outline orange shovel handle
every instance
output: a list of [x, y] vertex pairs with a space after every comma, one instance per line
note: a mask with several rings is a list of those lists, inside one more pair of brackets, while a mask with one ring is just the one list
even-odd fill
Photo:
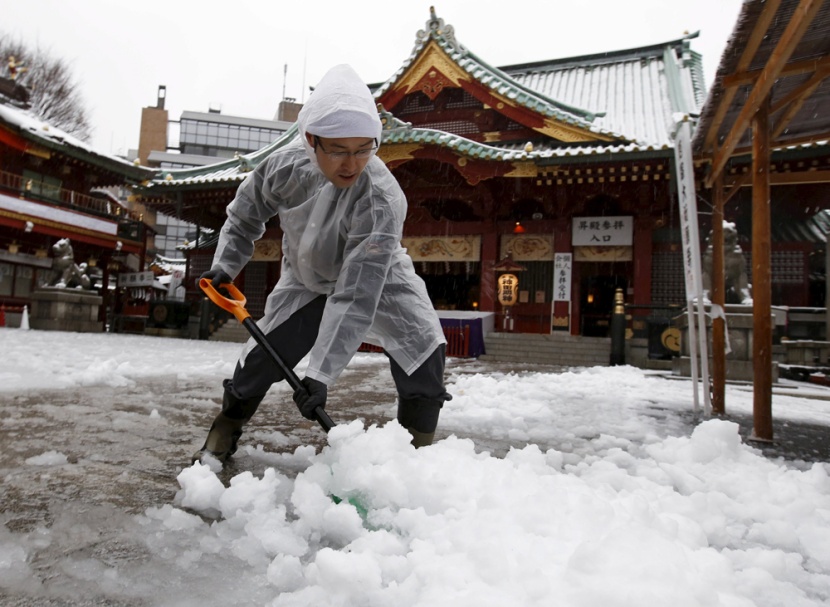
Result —
[[213, 285], [211, 281], [205, 278], [200, 278], [199, 285], [211, 301], [224, 310], [234, 315], [240, 323], [251, 316], [245, 308], [246, 298], [242, 292], [232, 283], [222, 283], [219, 287], [228, 291], [231, 297], [226, 297], [219, 293]]

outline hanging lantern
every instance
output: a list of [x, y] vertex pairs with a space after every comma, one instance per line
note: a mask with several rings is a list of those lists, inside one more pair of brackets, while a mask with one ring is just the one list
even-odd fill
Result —
[[502, 274], [498, 280], [498, 295], [499, 303], [504, 306], [512, 306], [517, 302], [518, 296], [518, 285], [519, 285], [517, 276], [513, 274]]

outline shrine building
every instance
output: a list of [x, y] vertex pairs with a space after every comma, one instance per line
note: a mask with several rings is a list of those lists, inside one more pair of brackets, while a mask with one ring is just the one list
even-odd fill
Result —
[[[622, 289], [627, 303], [660, 306], [684, 302], [684, 284], [673, 170], [672, 130], [678, 117], [696, 115], [705, 99], [701, 56], [690, 48], [696, 34], [659, 44], [598, 54], [495, 68], [461, 43], [453, 27], [432, 12], [423, 30], [417, 31], [415, 46], [386, 82], [371, 85], [385, 130], [378, 154], [401, 184], [409, 203], [403, 241], [438, 310], [492, 313], [494, 329], [525, 333], [566, 332], [575, 335], [607, 337], [615, 290]], [[259, 151], [203, 167], [163, 170], [137, 190], [142, 204], [199, 226], [199, 235], [188, 251], [188, 285], [210, 266], [218, 230], [239, 183], [259, 162], [297, 136], [296, 124], [284, 136]], [[253, 259], [235, 281], [247, 296], [249, 309], [255, 317], [262, 312], [266, 297], [279, 277], [281, 232], [277, 220], [258, 243]], [[509, 309], [510, 326], [504, 324], [507, 308], [498, 300], [497, 279], [508, 270], [517, 280], [515, 302]]]
[[104, 330], [112, 311], [110, 295], [119, 275], [144, 270], [148, 241], [153, 231], [140, 213], [130, 209], [127, 200], [128, 187], [151, 177], [151, 171], [119, 158], [97, 152], [88, 145], [67, 133], [34, 117], [26, 111], [27, 105], [0, 92], [0, 307], [7, 317], [13, 314], [19, 317], [24, 307], [31, 308], [33, 294], [41, 287], [49, 286], [54, 278], [54, 245], [65, 239], [69, 241], [74, 259], [89, 277], [94, 291], [101, 294], [104, 301], [100, 314], [100, 330]]

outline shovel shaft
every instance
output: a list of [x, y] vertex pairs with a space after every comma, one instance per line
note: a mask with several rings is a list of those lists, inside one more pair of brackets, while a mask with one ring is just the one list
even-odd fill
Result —
[[[224, 288], [232, 297], [226, 297], [217, 291], [209, 280], [201, 278], [199, 285], [210, 299], [221, 308], [233, 314], [243, 325], [248, 331], [256, 342], [277, 366], [291, 387], [295, 391], [299, 389], [306, 390], [296, 373], [287, 365], [267, 340], [264, 334], [251, 317], [245, 308], [246, 298], [232, 283], [221, 284], [220, 288]], [[314, 411], [315, 418], [326, 433], [336, 425], [322, 407], [317, 406]]]
[[[256, 342], [278, 367], [293, 390], [306, 389], [295, 372], [287, 365], [273, 348], [252, 318], [248, 317], [241, 321]], [[326, 433], [335, 425], [323, 408], [319, 406], [313, 411], [316, 419]]]

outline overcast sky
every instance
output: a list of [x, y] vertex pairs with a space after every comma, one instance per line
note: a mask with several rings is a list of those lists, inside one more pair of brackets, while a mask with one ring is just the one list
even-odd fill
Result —
[[[136, 2], [109, 0], [29, 0], [5, 3], [0, 30], [67, 60], [90, 112], [94, 131], [92, 144], [103, 153], [123, 154], [138, 145], [141, 108], [155, 105], [159, 84], [167, 86], [167, 106], [171, 119], [178, 119], [184, 110], [205, 111], [214, 106], [226, 114], [272, 119], [283, 95], [301, 100], [331, 65], [349, 62], [368, 83], [387, 80], [410, 54], [418, 30], [423, 29], [429, 17], [430, 2], [407, 0], [362, 0], [355, 2], [304, 0], [289, 3], [270, 0], [144, 0]], [[445, 0], [435, 3], [437, 15], [454, 28], [459, 42], [491, 64], [498, 66], [609, 51], [668, 41], [700, 30], [691, 47], [703, 55], [706, 80], [710, 83], [741, 6], [740, 0]]]

